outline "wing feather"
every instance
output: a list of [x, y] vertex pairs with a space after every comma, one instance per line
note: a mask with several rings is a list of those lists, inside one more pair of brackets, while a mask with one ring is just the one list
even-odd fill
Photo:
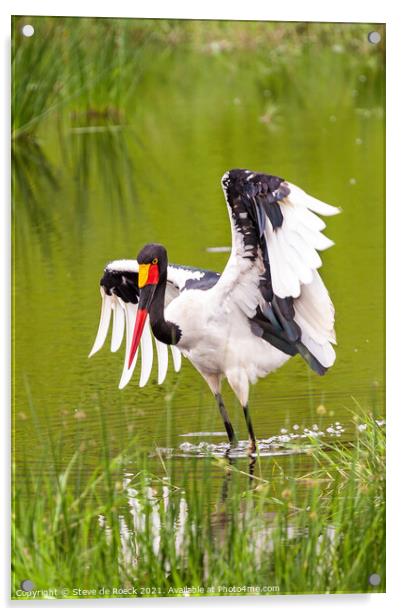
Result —
[[318, 216], [308, 209], [304, 207], [297, 202], [293, 202], [294, 210], [294, 215], [296, 219], [313, 230], [317, 231], [321, 231], [325, 229], [326, 225], [324, 221]]
[[175, 372], [179, 372], [181, 368], [182, 358], [182, 356], [180, 350], [175, 346], [170, 346], [171, 351], [172, 355], [174, 368]]
[[89, 354], [89, 357], [92, 357], [103, 345], [105, 341], [109, 327], [111, 317], [112, 307], [112, 297], [106, 294], [103, 288], [100, 288], [100, 291], [102, 299], [101, 312], [99, 324], [97, 333], [94, 344]]
[[153, 351], [151, 329], [149, 323], [149, 315], [146, 320], [143, 332], [141, 339], [141, 373], [139, 385], [140, 388], [144, 387], [147, 383], [149, 379], [151, 373], [153, 360]]
[[327, 290], [318, 272], [314, 272], [312, 283], [308, 285], [303, 286], [301, 296], [294, 302], [295, 314], [295, 320], [307, 334], [318, 342], [328, 341], [336, 345], [336, 337], [334, 329], [334, 324], [335, 314], [334, 307]]
[[304, 263], [299, 254], [293, 245], [289, 243], [286, 248], [286, 258], [290, 267], [295, 273], [301, 284], [307, 284], [311, 283], [313, 275], [313, 270]]
[[124, 310], [119, 301], [117, 297], [113, 296], [113, 301], [112, 305], [113, 311], [113, 323], [111, 343], [111, 351], [116, 352], [120, 348], [124, 335], [125, 323], [125, 319]]
[[342, 211], [338, 208], [323, 202], [308, 194], [305, 191], [289, 182], [286, 183], [290, 188], [291, 198], [295, 203], [303, 209], [307, 208], [318, 214], [325, 216], [334, 216]]
[[[328, 239], [320, 230], [311, 226], [309, 218], [305, 215], [311, 214], [308, 209], [304, 208], [304, 212], [300, 206], [296, 208], [294, 204], [290, 202], [288, 202], [285, 212], [286, 212], [286, 219], [282, 229], [290, 229], [304, 238], [306, 242], [316, 250], [324, 250], [332, 246], [333, 244], [332, 240]], [[281, 211], [286, 207], [281, 204]]]
[[126, 303], [121, 300], [119, 300], [122, 304], [125, 312], [126, 328], [126, 346], [123, 370], [119, 385], [119, 389], [123, 389], [129, 382], [133, 374], [138, 357], [138, 349], [130, 368], [128, 367], [132, 337], [133, 337], [134, 328], [137, 311], [137, 305], [130, 303]]
[[286, 241], [297, 251], [299, 255], [299, 259], [311, 270], [317, 269], [322, 266], [322, 262], [320, 256], [310, 244], [305, 240], [303, 236], [293, 230], [289, 230], [286, 235]]
[[155, 341], [158, 361], [158, 385], [161, 385], [164, 381], [166, 377], [168, 368], [168, 350], [167, 345], [163, 343], [156, 338], [155, 337]]

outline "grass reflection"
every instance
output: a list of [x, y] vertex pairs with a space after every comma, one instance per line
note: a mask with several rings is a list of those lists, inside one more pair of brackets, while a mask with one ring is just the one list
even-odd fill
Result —
[[77, 218], [81, 220], [88, 208], [91, 188], [95, 185], [100, 183], [103, 197], [122, 219], [126, 219], [128, 205], [132, 206], [136, 199], [135, 182], [135, 170], [131, 151], [134, 138], [133, 130], [128, 127], [110, 124], [107, 119], [87, 117], [85, 123], [75, 118], [70, 132], [70, 144], [69, 155], [72, 172], [75, 182], [75, 207]]

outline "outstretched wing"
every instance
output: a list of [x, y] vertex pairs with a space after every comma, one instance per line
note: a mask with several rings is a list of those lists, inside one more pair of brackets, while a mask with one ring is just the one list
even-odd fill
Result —
[[324, 203], [312, 197], [299, 188], [278, 177], [235, 168], [223, 176], [222, 183], [230, 214], [233, 242], [231, 256], [223, 274], [220, 283], [243, 310], [250, 320], [252, 331], [286, 353], [293, 355], [299, 352], [317, 373], [322, 374], [335, 362], [335, 353], [331, 344], [336, 342], [334, 330], [334, 308], [326, 288], [317, 271], [322, 262], [318, 252], [332, 246], [333, 242], [321, 233], [326, 224], [315, 214], [330, 216], [338, 213], [339, 209]]
[[[138, 357], [138, 351], [130, 368], [128, 368], [129, 354], [137, 312], [139, 295], [138, 280], [138, 264], [136, 260], [117, 260], [108, 264], [105, 268], [100, 283], [100, 290], [102, 301], [100, 320], [97, 334], [89, 358], [101, 349], [105, 342], [113, 315], [111, 342], [111, 351], [116, 352], [121, 346], [126, 331], [126, 346], [123, 370], [119, 385], [120, 389], [124, 388], [132, 377]], [[178, 265], [168, 265], [165, 307], [186, 288], [201, 288], [206, 285], [211, 286], [218, 280], [219, 275], [209, 271]], [[148, 317], [141, 340], [141, 370], [139, 386], [144, 387], [149, 379], [153, 364], [154, 352], [152, 338], [155, 344], [158, 366], [158, 384], [162, 384], [166, 377], [168, 366], [168, 346], [156, 339], [153, 335], [150, 326]], [[175, 372], [179, 371], [181, 367], [181, 353], [177, 347], [170, 346]]]

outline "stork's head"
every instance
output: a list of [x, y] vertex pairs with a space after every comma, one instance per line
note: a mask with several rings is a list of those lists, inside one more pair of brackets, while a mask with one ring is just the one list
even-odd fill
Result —
[[140, 291], [143, 288], [150, 285], [154, 286], [158, 284], [162, 273], [163, 275], [166, 271], [167, 265], [167, 253], [165, 247], [159, 244], [146, 244], [138, 254], [137, 259], [139, 267], [138, 283]]
[[139, 265], [138, 277], [139, 297], [137, 313], [129, 359], [129, 366], [130, 368], [138, 348], [145, 324], [154, 296], [157, 287], [160, 281], [166, 278], [167, 264], [168, 262], [166, 249], [161, 244], [147, 244], [142, 248], [137, 257], [138, 267]]

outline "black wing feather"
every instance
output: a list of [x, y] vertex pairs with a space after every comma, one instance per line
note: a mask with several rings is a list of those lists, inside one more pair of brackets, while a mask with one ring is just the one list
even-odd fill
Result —
[[131, 271], [125, 271], [109, 269], [107, 265], [100, 281], [100, 284], [108, 295], [114, 294], [121, 298], [124, 302], [129, 303], [137, 304], [139, 296], [138, 277], [138, 273]]

